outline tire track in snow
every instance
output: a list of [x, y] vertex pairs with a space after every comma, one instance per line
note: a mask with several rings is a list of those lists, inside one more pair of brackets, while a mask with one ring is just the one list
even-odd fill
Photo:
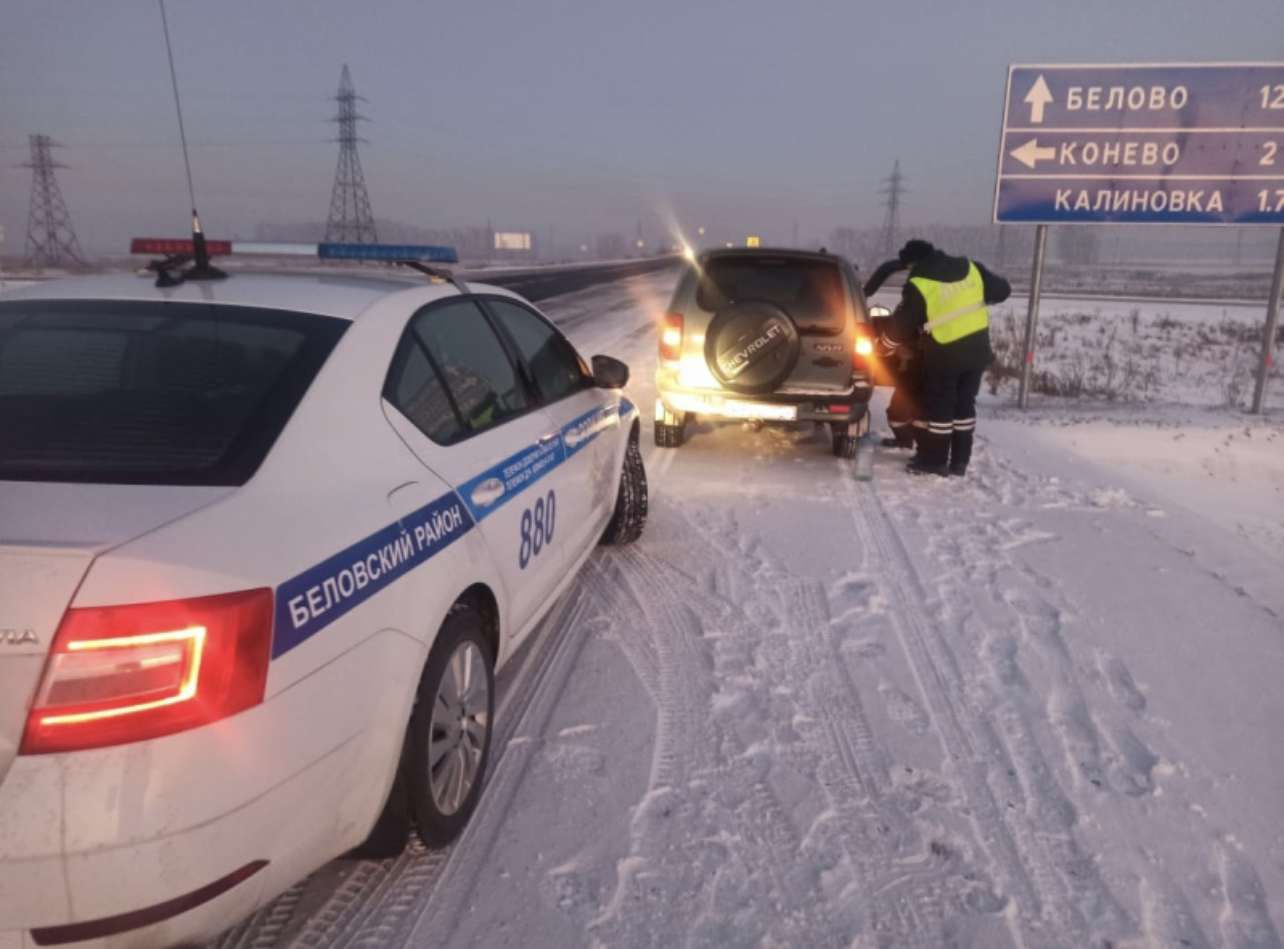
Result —
[[[655, 810], [692, 820], [695, 834], [719, 826], [718, 860], [691, 860], [703, 869], [694, 884], [716, 907], [727, 877], [744, 878], [735, 893], [750, 893], [752, 876], [767, 876], [772, 884], [758, 898], [778, 901], [773, 919], [786, 920], [770, 937], [802, 945], [893, 945], [910, 949], [939, 946], [946, 921], [998, 913], [1004, 906], [952, 841], [926, 835], [900, 805], [907, 793], [889, 778], [893, 760], [876, 740], [835, 638], [826, 593], [818, 582], [796, 578], [769, 562], [759, 538], [740, 530], [733, 513], [723, 523], [711, 524], [706, 509], [686, 504], [680, 514], [720, 556], [711, 559], [721, 566], [700, 581], [643, 551], [632, 551], [620, 560], [615, 586], [632, 594], [616, 611], [634, 641], [644, 629], [660, 641], [674, 636], [691, 662], [661, 665], [663, 677], [709, 678], [699, 659], [701, 638], [712, 644], [717, 685], [698, 688], [709, 707], [717, 752], [697, 756], [713, 763], [708, 783], [722, 789], [702, 810], [690, 808], [667, 762], [689, 759], [690, 751], [673, 751], [672, 742], [686, 740], [690, 730], [669, 728], [662, 711], [652, 789], [639, 809], [632, 854], [621, 869], [621, 884], [593, 934], [606, 943], [759, 945], [761, 931], [739, 931], [725, 922], [736, 907], [722, 906], [722, 923], [690, 903], [676, 915], [698, 913], [694, 921], [656, 939], [620, 921], [629, 906], [646, 901], [636, 893], [648, 883], [686, 893], [691, 889], [680, 867], [653, 861], [651, 854], [683, 853], [679, 835], [654, 817]], [[801, 828], [773, 787], [779, 780], [764, 741], [774, 744], [775, 759], [809, 780], [824, 806]], [[689, 770], [695, 789], [705, 786], [704, 771]], [[634, 643], [625, 652], [645, 658], [651, 651]], [[789, 929], [793, 917], [806, 918], [806, 927]], [[651, 667], [644, 661], [638, 672], [645, 680]], [[638, 882], [647, 866], [655, 872]]]
[[[1008, 815], [1013, 801], [1030, 801], [1016, 778], [1020, 753], [1032, 746], [1019, 737], [1025, 721], [1012, 707], [998, 707], [990, 720], [969, 707], [960, 662], [945, 640], [939, 622], [927, 611], [928, 593], [879, 497], [870, 486], [847, 481], [847, 502], [859, 536], [880, 565], [879, 576], [889, 600], [892, 621], [930, 713], [946, 757], [960, 785], [976, 830], [976, 839], [988, 852], [996, 878], [1019, 909], [1008, 916], [1019, 944], [1031, 947], [1090, 946], [1093, 938], [1086, 921], [1066, 897], [1063, 879], [1039, 838], [1019, 815]], [[1031, 805], [1042, 807], [1037, 793]]]
[[939, 946], [942, 924], [956, 917], [998, 912], [1004, 904], [963, 860], [960, 848], [941, 838], [926, 839], [915, 822], [905, 813], [890, 779], [892, 759], [876, 741], [856, 687], [836, 643], [824, 588], [816, 581], [795, 581], [782, 583], [782, 617], [791, 617], [795, 628], [801, 626], [801, 668], [812, 668], [814, 713], [826, 716], [830, 741], [851, 774], [857, 778], [865, 792], [862, 797], [829, 795], [831, 807], [840, 815], [836, 832], [852, 860], [861, 864], [861, 885], [871, 903], [872, 930], [877, 938], [897, 946]]
[[[1058, 747], [1070, 782], [1135, 797], [1153, 792], [1152, 772], [1161, 761], [1117, 715], [1104, 714], [1085, 694], [1083, 681], [1100, 681], [1105, 668], [1110, 697], [1124, 704], [1129, 718], [1145, 705], [1123, 663], [1100, 656], [1081, 673], [1071, 655], [1063, 626], [1070, 611], [1058, 602], [1054, 584], [1008, 554], [1029, 542], [1053, 539], [1017, 517], [959, 521], [922, 521], [929, 552], [951, 572], [937, 586], [960, 632], [981, 626], [979, 653], [1000, 660], [978, 670], [992, 684], [989, 704], [1025, 794], [1024, 808], [1036, 832], [1034, 842], [1061, 877], [1061, 889], [1091, 929], [1112, 934], [1132, 929], [1132, 921], [1102, 879], [1074, 832], [1079, 816], [1042, 748]], [[1051, 485], [1051, 506], [1093, 510], [1059, 485]], [[1014, 491], [1027, 506], [1048, 507], [1048, 499], [1021, 482]], [[1013, 483], [1002, 478], [982, 477], [982, 485], [996, 484], [1012, 493]], [[1039, 676], [1035, 688], [1025, 672]], [[1045, 739], [1044, 722], [1051, 728]]]
[[[1055, 539], [1019, 518], [985, 517], [951, 521], [929, 515], [941, 507], [928, 501], [921, 484], [897, 493], [900, 484], [876, 500], [888, 522], [888, 503], [924, 537], [929, 558], [947, 569], [931, 586], [940, 599], [937, 613], [965, 679], [988, 678], [986, 691], [962, 690], [956, 707], [964, 717], [991, 722], [1019, 782], [1012, 790], [1035, 830], [1033, 838], [1009, 816], [1013, 838], [1024, 860], [1034, 855], [1031, 878], [1042, 900], [1065, 900], [1093, 938], [1128, 941], [1135, 935], [1156, 945], [1209, 946], [1184, 895], [1155, 862], [1140, 871], [1137, 919], [1133, 919], [1110, 889], [1089, 853], [1078, 843], [1078, 813], [1062, 782], [1078, 785], [1080, 801], [1111, 793], [1134, 797], [1157, 793], [1156, 778], [1171, 771], [1139, 736], [1137, 724], [1146, 720], [1147, 700], [1124, 663], [1100, 648], [1076, 660], [1065, 625], [1075, 614], [1061, 600], [1055, 584], [1009, 553], [1023, 545]], [[986, 456], [979, 481], [958, 485], [970, 506], [1101, 512], [1100, 498], [1065, 488], [1055, 479], [1036, 479]], [[1239, 867], [1223, 885], [1221, 921], [1225, 944], [1277, 946], [1279, 938], [1261, 897], [1255, 869], [1237, 849], [1228, 865], [1225, 848], [1218, 848], [1215, 865]], [[1008, 792], [992, 776], [990, 785], [1001, 798]], [[1061, 756], [1044, 757], [1051, 748], [1060, 748]]]
[[[624, 602], [614, 611], [632, 619], [634, 635], [651, 635], [659, 661], [658, 726], [650, 786], [634, 814], [630, 855], [621, 862], [616, 892], [589, 930], [603, 945], [669, 946], [674, 944], [756, 946], [764, 940], [764, 925], [771, 937], [789, 944], [841, 948], [851, 943], [836, 932], [825, 905], [809, 899], [811, 882], [797, 874], [793, 857], [804, 841], [767, 779], [765, 760], [751, 751], [721, 716], [705, 638], [746, 622], [725, 600], [711, 596], [687, 575], [639, 549], [620, 551], [603, 586]], [[767, 923], [747, 910], [766, 901], [777, 901], [777, 911]], [[657, 912], [664, 910], [666, 926], [657, 926]], [[733, 722], [739, 710], [723, 708]]]
[[801, 697], [794, 716], [823, 724], [816, 741], [794, 756], [804, 759], [806, 772], [817, 774], [828, 808], [809, 834], [837, 842], [854, 873], [845, 896], [866, 904], [863, 940], [896, 947], [939, 946], [944, 922], [952, 918], [997, 913], [1003, 905], [976, 871], [963, 863], [959, 848], [942, 839], [927, 840], [900, 804], [907, 797], [904, 787], [895, 788], [889, 777], [893, 760], [876, 740], [835, 636], [826, 592], [818, 581], [799, 579], [769, 560], [759, 539], [740, 528], [733, 515], [724, 530], [714, 529], [698, 511], [688, 519], [721, 554], [722, 563], [746, 565], [723, 585], [733, 590], [772, 590], [775, 596], [754, 598], [745, 606], [755, 614], [770, 611], [785, 634], [771, 640], [788, 644], [788, 651], [772, 657], [772, 668], [787, 672], [783, 682], [806, 684], [789, 690]]
[[305, 881], [296, 884], [265, 907], [253, 914], [209, 944], [217, 949], [273, 949], [285, 930], [293, 920], [306, 886]]

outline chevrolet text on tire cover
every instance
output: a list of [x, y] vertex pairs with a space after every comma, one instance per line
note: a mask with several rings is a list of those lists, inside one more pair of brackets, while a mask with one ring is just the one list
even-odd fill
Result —
[[694, 258], [679, 280], [661, 327], [653, 437], [658, 446], [676, 448], [685, 442], [689, 422], [753, 421], [763, 423], [811, 422], [829, 426], [835, 456], [854, 458], [858, 437], [868, 429], [867, 405], [872, 393], [873, 350], [868, 309], [853, 267], [846, 260], [826, 253], [751, 248], [709, 251]]
[[[461, 832], [484, 790], [495, 706], [495, 675], [600, 543], [627, 543], [640, 536], [648, 509], [638, 410], [623, 393], [628, 368], [601, 355], [590, 366], [533, 306], [505, 289], [456, 282], [445, 273], [407, 280], [330, 271], [309, 276], [188, 270], [172, 258], [142, 276], [84, 277], [0, 294], [0, 841], [0, 947], [107, 942], [122, 949], [195, 943], [212, 937], [337, 855], [395, 855], [414, 829], [428, 846], [444, 846]], [[141, 249], [183, 255], [186, 242], [141, 243]], [[420, 258], [440, 249], [398, 247], [390, 256]]]

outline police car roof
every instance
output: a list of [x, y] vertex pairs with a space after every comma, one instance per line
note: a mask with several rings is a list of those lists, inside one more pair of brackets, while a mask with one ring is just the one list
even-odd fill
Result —
[[[358, 274], [233, 272], [227, 279], [203, 281], [185, 281], [173, 287], [157, 288], [155, 273], [100, 275], [70, 278], [32, 285], [0, 293], [0, 302], [14, 302], [22, 300], [159, 300], [233, 305], [316, 314], [352, 320], [379, 300], [395, 293], [436, 289], [443, 298], [459, 292], [452, 283], [431, 284], [424, 278], [401, 278]], [[510, 290], [469, 283], [469, 290], [512, 296]]]

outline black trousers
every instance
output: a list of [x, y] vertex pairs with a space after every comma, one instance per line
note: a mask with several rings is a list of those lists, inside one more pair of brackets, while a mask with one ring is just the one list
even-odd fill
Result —
[[984, 368], [957, 367], [939, 353], [928, 353], [924, 368], [922, 406], [926, 421], [926, 429], [920, 427], [918, 456], [924, 464], [949, 467], [957, 474], [963, 474], [969, 464], [976, 421], [976, 400], [983, 378]]
[[927, 421], [922, 409], [922, 359], [917, 356], [900, 363], [896, 376], [896, 383], [887, 408], [887, 418], [895, 439], [907, 446], [914, 443], [915, 424]]

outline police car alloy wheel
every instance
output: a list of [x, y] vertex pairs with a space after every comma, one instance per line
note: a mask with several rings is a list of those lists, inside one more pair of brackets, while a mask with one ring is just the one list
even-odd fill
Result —
[[411, 798], [418, 834], [427, 847], [443, 847], [459, 835], [477, 804], [489, 756], [494, 700], [493, 658], [483, 633], [481, 615], [471, 606], [460, 606], [446, 618], [424, 671], [408, 735], [408, 758]]

